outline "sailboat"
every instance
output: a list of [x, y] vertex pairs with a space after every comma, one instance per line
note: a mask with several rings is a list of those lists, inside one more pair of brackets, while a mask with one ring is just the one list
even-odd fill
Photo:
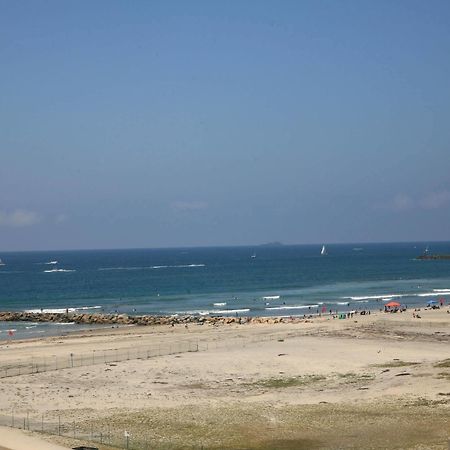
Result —
[[0, 266], [4, 266], [5, 264], [1, 259], [0, 257]]
[[327, 253], [325, 245], [323, 245], [320, 253], [322, 256], [327, 255]]

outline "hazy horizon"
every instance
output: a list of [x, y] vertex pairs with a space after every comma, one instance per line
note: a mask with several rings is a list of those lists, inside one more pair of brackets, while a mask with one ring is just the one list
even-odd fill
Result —
[[[443, 244], [450, 243], [450, 241], [430, 240], [425, 240], [421, 241], [385, 241], [363, 242], [325, 242], [303, 243], [290, 243], [278, 241], [263, 243], [250, 244], [228, 245], [186, 246], [143, 247], [114, 247], [92, 248], [60, 248], [56, 249], [48, 248], [38, 248], [22, 250], [13, 249], [4, 251], [0, 248], [0, 256], [9, 253], [43, 252], [90, 251], [105, 251], [138, 250], [158, 250], [195, 249], [208, 248], [212, 249], [217, 248], [252, 248], [256, 250], [258, 248], [278, 247], [315, 246], [320, 249], [323, 245], [329, 246], [352, 245], [372, 245], [423, 244], [424, 248], [431, 247], [431, 252], [433, 244]], [[417, 249], [419, 254], [421, 249]]]

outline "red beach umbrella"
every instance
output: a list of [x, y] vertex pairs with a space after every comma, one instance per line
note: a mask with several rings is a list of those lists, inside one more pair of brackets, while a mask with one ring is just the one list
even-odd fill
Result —
[[388, 303], [384, 306], [389, 307], [399, 307], [400, 305], [400, 303], [392, 301]]

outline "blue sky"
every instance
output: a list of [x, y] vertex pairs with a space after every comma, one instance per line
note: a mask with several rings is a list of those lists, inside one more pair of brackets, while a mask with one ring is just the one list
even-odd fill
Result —
[[253, 1], [231, 2], [201, 1], [0, 1], [0, 250], [144, 247], [254, 244], [277, 240], [286, 243], [358, 242], [450, 239], [450, 3], [445, 1]]

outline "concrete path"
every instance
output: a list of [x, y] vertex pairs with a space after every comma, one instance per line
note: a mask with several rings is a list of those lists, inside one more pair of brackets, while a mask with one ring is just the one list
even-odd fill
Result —
[[18, 429], [0, 426], [0, 450], [69, 450], [69, 447], [64, 447], [50, 443], [35, 436]]

